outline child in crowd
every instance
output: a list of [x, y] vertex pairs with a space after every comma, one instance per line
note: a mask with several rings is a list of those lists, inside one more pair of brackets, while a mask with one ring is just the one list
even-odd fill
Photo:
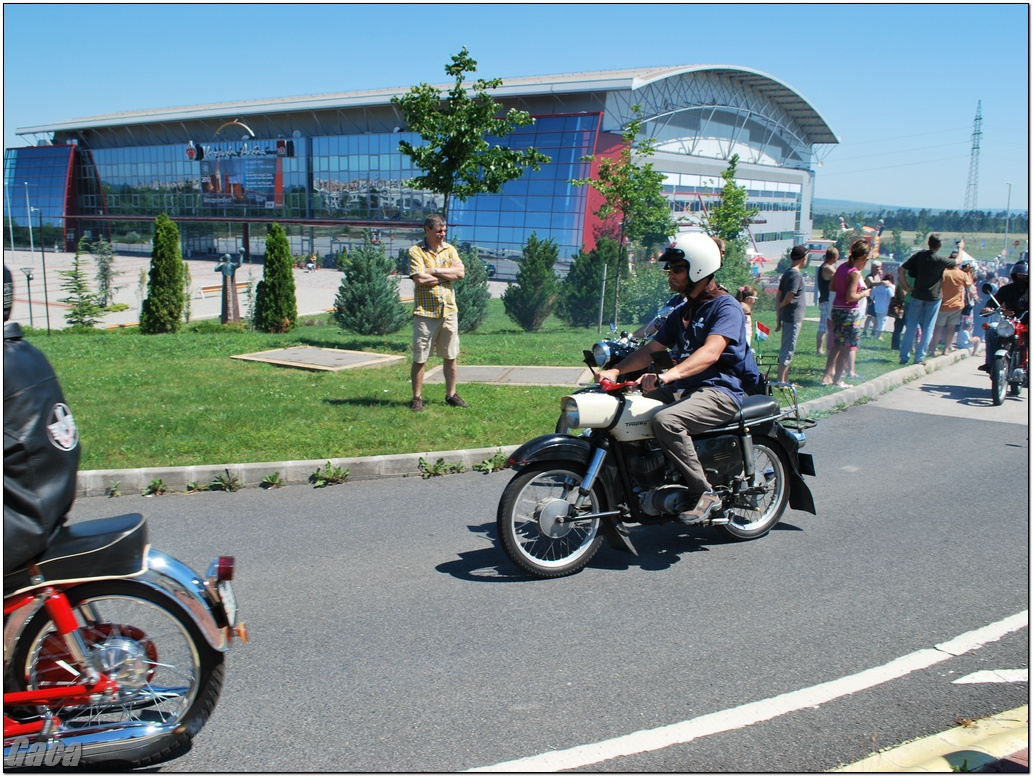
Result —
[[753, 333], [752, 311], [754, 303], [758, 300], [758, 294], [757, 289], [750, 285], [744, 285], [739, 288], [735, 296], [742, 306], [746, 319], [746, 331], [748, 343], [752, 343]]

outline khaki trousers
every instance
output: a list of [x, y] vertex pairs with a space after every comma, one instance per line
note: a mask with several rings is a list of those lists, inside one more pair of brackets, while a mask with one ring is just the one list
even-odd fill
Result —
[[652, 421], [652, 428], [659, 445], [681, 473], [689, 489], [695, 493], [702, 493], [711, 489], [691, 439], [692, 435], [713, 429], [730, 421], [740, 409], [739, 404], [728, 394], [715, 388], [706, 387], [694, 390], [682, 399], [656, 413]]

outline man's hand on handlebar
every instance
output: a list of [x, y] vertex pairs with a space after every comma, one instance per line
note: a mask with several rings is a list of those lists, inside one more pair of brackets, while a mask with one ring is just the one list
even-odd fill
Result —
[[595, 375], [596, 382], [600, 383], [604, 380], [608, 380], [612, 382], [616, 382], [620, 374], [618, 370], [613, 368], [598, 371]]
[[651, 372], [647, 372], [642, 375], [636, 380], [636, 384], [642, 393], [647, 393], [654, 390], [660, 386], [657, 374]]

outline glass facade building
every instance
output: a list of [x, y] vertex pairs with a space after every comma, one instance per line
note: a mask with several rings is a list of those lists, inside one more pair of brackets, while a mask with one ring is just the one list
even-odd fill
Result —
[[[10, 221], [21, 227], [26, 221], [15, 198], [26, 196], [69, 251], [80, 239], [105, 237], [121, 249], [136, 247], [145, 252], [155, 217], [165, 212], [180, 228], [185, 256], [216, 256], [243, 246], [255, 257], [263, 255], [265, 227], [276, 221], [287, 229], [294, 253], [331, 253], [362, 241], [364, 232], [373, 229], [391, 251], [404, 249], [422, 235], [422, 219], [444, 207], [441, 195], [408, 186], [420, 172], [398, 148], [400, 139], [417, 146], [423, 141], [405, 128], [386, 91], [249, 103], [232, 103], [151, 114], [139, 112], [18, 130], [37, 137], [38, 145], [6, 150], [4, 171]], [[494, 94], [503, 107], [529, 111], [535, 122], [493, 142], [516, 148], [535, 147], [552, 161], [506, 184], [500, 193], [450, 203], [450, 242], [471, 244], [505, 276], [515, 273], [513, 261], [531, 234], [556, 241], [562, 260], [595, 243], [600, 199], [593, 190], [570, 183], [592, 174], [585, 155], [613, 156], [620, 152], [620, 132], [638, 105], [646, 136], [659, 139], [658, 153], [649, 161], [666, 175], [665, 192], [676, 220], [694, 229], [721, 195], [721, 174], [733, 152], [740, 157], [737, 182], [748, 190], [749, 205], [760, 210], [750, 232], [756, 249], [778, 254], [810, 229], [813, 145], [838, 142], [819, 115], [792, 90], [767, 76], [747, 70], [697, 67], [652, 71], [628, 71], [510, 80]]]

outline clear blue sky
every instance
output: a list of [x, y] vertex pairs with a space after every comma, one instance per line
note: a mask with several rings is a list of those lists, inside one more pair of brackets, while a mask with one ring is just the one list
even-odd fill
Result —
[[4, 145], [25, 146], [14, 129], [121, 111], [448, 82], [443, 66], [465, 45], [478, 63], [477, 75], [490, 78], [641, 67], [713, 64], [743, 66], [759, 70], [789, 85], [814, 106], [841, 140], [817, 171], [815, 196], [897, 206], [961, 209], [965, 201], [977, 102], [983, 101], [977, 205], [982, 210], [1004, 210], [1010, 181], [1012, 209], [1029, 209], [1029, 13], [1026, 4], [804, 5], [777, 4], [653, 5], [592, 3], [548, 5], [496, 4], [352, 5], [4, 4]]

